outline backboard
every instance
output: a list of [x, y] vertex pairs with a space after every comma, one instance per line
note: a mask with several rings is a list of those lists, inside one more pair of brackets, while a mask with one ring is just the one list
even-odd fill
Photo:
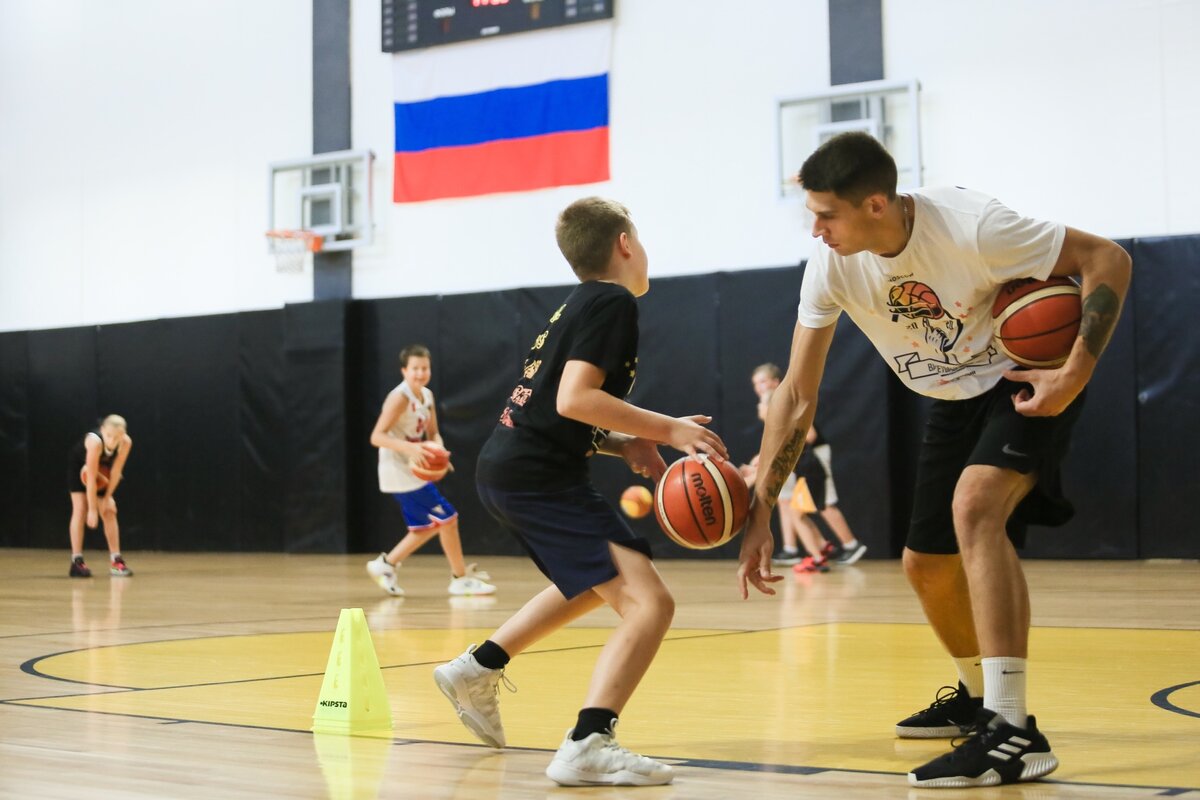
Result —
[[372, 172], [374, 154], [368, 150], [353, 151], [345, 150], [276, 162], [269, 164], [268, 215], [268, 230], [294, 230], [309, 231], [323, 237], [322, 251], [346, 250], [371, 244], [373, 237]]

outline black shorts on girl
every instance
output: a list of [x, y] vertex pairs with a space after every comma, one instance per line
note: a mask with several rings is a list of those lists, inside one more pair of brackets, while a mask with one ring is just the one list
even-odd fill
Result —
[[1024, 387], [1032, 391], [1031, 385], [1004, 380], [982, 395], [965, 400], [938, 400], [932, 405], [920, 451], [912, 514], [906, 547], [917, 552], [931, 554], [955, 554], [959, 552], [953, 524], [952, 505], [954, 492], [965, 466], [988, 465], [1037, 475], [1037, 483], [1021, 501], [1007, 523], [1008, 536], [1016, 547], [1024, 547], [1027, 524], [1054, 526], [1065, 524], [1075, 512], [1061, 490], [1061, 463], [1068, 450], [1071, 432], [1082, 410], [1085, 393], [1081, 393], [1061, 415], [1050, 417], [1026, 417], [1015, 410], [1011, 397]]
[[493, 488], [483, 483], [477, 483], [478, 493], [484, 507], [499, 524], [519, 541], [538, 567], [569, 600], [616, 577], [618, 573], [609, 549], [610, 541], [651, 557], [650, 545], [645, 539], [637, 536], [611, 504], [589, 484], [549, 491], [518, 491]]

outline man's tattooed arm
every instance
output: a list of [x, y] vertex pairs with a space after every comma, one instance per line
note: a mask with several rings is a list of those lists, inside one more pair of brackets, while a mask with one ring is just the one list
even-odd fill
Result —
[[805, 442], [807, 430], [796, 429], [782, 447], [776, 456], [771, 462], [769, 472], [763, 485], [764, 492], [761, 498], [768, 507], [774, 507], [781, 491], [799, 458]]
[[1082, 318], [1079, 335], [1083, 338], [1089, 352], [1095, 359], [1099, 357], [1109, 342], [1119, 316], [1121, 301], [1114, 290], [1105, 284], [1099, 284], [1084, 300], [1082, 306]]

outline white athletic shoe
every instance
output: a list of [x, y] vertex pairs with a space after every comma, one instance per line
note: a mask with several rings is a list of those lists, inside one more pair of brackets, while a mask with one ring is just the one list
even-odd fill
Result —
[[[612, 785], [632, 785], [637, 786], [670, 784], [673, 779], [675, 770], [670, 766], [632, 752], [620, 746], [611, 734], [593, 733], [578, 742], [571, 739], [572, 731], [568, 731], [565, 739], [544, 774], [562, 786]], [[615, 731], [617, 719], [612, 722]]]
[[467, 566], [465, 574], [461, 577], [453, 578], [450, 582], [447, 590], [449, 594], [454, 596], [475, 595], [492, 595], [496, 590], [495, 586], [486, 582], [490, 577], [489, 573], [477, 569], [477, 565], [473, 563]]
[[503, 680], [508, 689], [515, 692], [516, 688], [504, 675], [504, 669], [489, 669], [481, 666], [472, 654], [476, 647], [473, 643], [462, 655], [434, 669], [434, 679], [438, 687], [454, 706], [457, 716], [470, 731], [486, 744], [495, 748], [502, 748], [507, 743], [498, 708], [499, 683]]
[[366, 570], [372, 578], [384, 591], [393, 596], [404, 596], [404, 591], [397, 584], [396, 568], [386, 561], [386, 554], [381, 552], [377, 557], [366, 563]]

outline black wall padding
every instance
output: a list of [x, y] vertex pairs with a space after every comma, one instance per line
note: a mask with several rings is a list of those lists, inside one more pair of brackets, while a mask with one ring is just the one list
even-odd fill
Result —
[[[69, 551], [68, 524], [71, 508], [66, 482], [68, 450], [84, 433], [97, 425], [99, 416], [96, 360], [96, 327], [32, 331], [27, 334], [28, 353], [29, 475], [30, 530], [26, 544], [36, 547], [59, 547]], [[104, 546], [103, 536], [87, 533], [85, 540], [88, 547]]]
[[[30, 385], [28, 365], [28, 334], [22, 332], [0, 333], [0, 507], [6, 510], [0, 518], [0, 542], [24, 545], [30, 544], [30, 442], [28, 393]], [[65, 483], [65, 465], [63, 471]]]
[[289, 463], [284, 445], [288, 440], [286, 417], [280, 411], [285, 407], [284, 316], [280, 311], [258, 311], [237, 314], [238, 430], [239, 434], [238, 483], [233, 489], [238, 497], [238, 529], [240, 533], [239, 550], [288, 551], [289, 547], [284, 526], [285, 491]]
[[474, 483], [474, 468], [481, 446], [491, 432], [517, 379], [533, 339], [542, 329], [556, 305], [545, 311], [537, 292], [517, 291], [446, 296], [441, 298], [440, 345], [435, 351], [434, 374], [439, 376], [438, 415], [443, 437], [456, 467], [438, 486], [460, 513], [460, 531], [465, 551], [516, 555], [521, 552], [519, 545], [505, 532], [498, 528], [480, 505]]
[[[168, 364], [176, 362], [175, 354], [164, 330], [167, 320], [100, 326], [96, 328], [96, 356], [98, 393], [96, 414], [119, 413], [128, 420], [134, 444], [125, 468], [123, 481], [116, 494], [123, 550], [166, 549], [172, 536], [178, 536], [181, 541], [191, 541], [191, 532], [171, 514], [173, 503], [170, 476], [153, 465], [170, 463], [172, 454], [178, 456], [181, 464], [191, 463], [196, 449], [190, 441], [206, 428], [204, 419], [196, 420], [194, 429], [180, 431], [185, 442], [172, 452], [165, 446], [161, 430], [189, 412], [187, 408], [163, 410], [164, 395], [169, 395]], [[197, 318], [214, 327], [229, 318]], [[175, 501], [180, 509], [195, 508], [186, 497]], [[98, 535], [88, 546], [103, 546], [103, 537]], [[203, 374], [205, 364], [196, 364], [196, 375]], [[179, 361], [188, 362], [188, 354], [181, 352]], [[190, 376], [182, 385], [186, 389], [192, 381]], [[198, 475], [187, 480], [204, 480], [204, 476]], [[221, 511], [217, 510], [212, 516], [219, 519]]]
[[349, 303], [335, 300], [287, 306], [284, 311], [284, 362], [285, 456], [288, 467], [285, 473], [284, 552], [344, 552], [348, 538], [347, 477], [349, 423], [346, 402], [346, 371], [345, 366]]
[[[1143, 557], [1175, 557], [1196, 558], [1200, 553], [1200, 540], [1193, 503], [1200, 483], [1200, 327], [1195, 323], [1200, 302], [1200, 236], [1135, 240], [1133, 251], [1135, 284], [1133, 311], [1135, 315], [1137, 346], [1137, 435], [1138, 554]], [[1129, 417], [1108, 417], [1109, 425], [1127, 427]], [[1133, 474], [1125, 477], [1134, 484]]]
[[[1075, 518], [1060, 528], [1030, 528], [1024, 555], [1067, 558], [1086, 552], [1089, 558], [1131, 558], [1139, 555], [1136, 536], [1138, 496], [1136, 490], [1138, 467], [1135, 420], [1136, 416], [1136, 336], [1138, 315], [1134, 298], [1141, 280], [1135, 263], [1134, 280], [1120, 320], [1090, 382], [1084, 410], [1073, 434], [1071, 448], [1063, 468], [1064, 489], [1076, 508]], [[1132, 243], [1120, 242], [1128, 251]]]
[[[480, 555], [522, 552], [480, 509], [473, 485], [474, 459], [493, 427], [533, 339], [572, 285], [451, 296], [298, 304], [278, 310], [56, 330], [0, 333], [0, 546], [47, 547], [67, 551], [70, 506], [65, 487], [67, 450], [107, 412], [126, 415], [135, 446], [119, 496], [124, 550], [367, 552], [390, 549], [405, 531], [393, 499], [379, 493], [369, 435], [384, 398], [400, 380], [396, 356], [404, 345], [419, 341], [431, 348], [439, 417], [456, 469], [440, 486], [460, 511], [466, 552]], [[1200, 332], [1191, 322], [1200, 300], [1200, 236], [1133, 241], [1134, 283], [1120, 323], [1094, 377], [1064, 475], [1078, 515], [1064, 528], [1032, 530], [1026, 555], [1057, 558], [1200, 557], [1200, 546], [1187, 499], [1200, 481]], [[631, 401], [666, 414], [708, 413], [738, 462], [753, 455], [760, 435], [748, 373], [767, 360], [786, 366], [802, 272], [798, 267], [657, 279], [639, 304], [642, 319], [639, 370]], [[915, 456], [929, 402], [903, 388], [853, 324], [840, 320], [822, 387], [817, 422], [834, 446], [834, 469], [844, 513], [873, 556], [897, 555], [905, 539]], [[595, 484], [615, 502], [623, 488], [638, 481], [618, 459], [595, 458]], [[695, 556], [667, 542], [651, 518], [633, 523], [662, 557]], [[737, 543], [706, 555], [734, 558]], [[87, 548], [104, 548], [103, 536], [90, 533]]]

